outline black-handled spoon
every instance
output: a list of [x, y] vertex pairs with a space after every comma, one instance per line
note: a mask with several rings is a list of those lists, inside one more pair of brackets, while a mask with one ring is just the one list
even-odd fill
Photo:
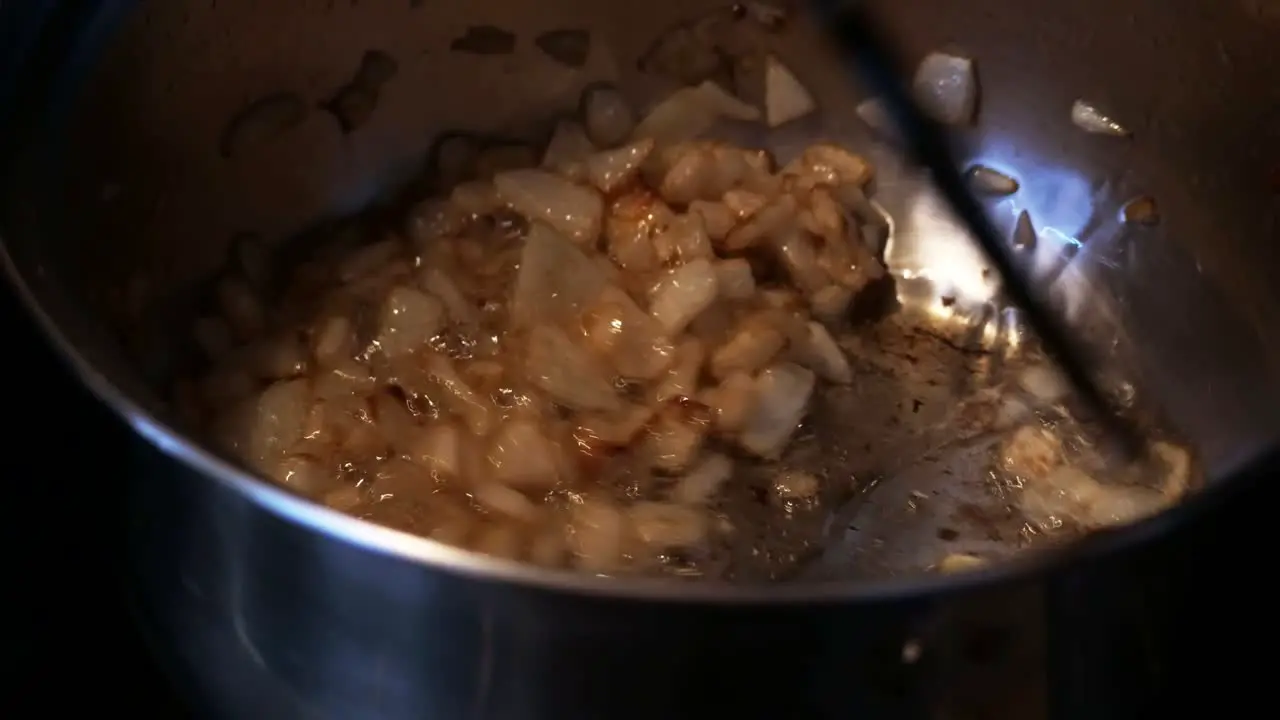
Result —
[[1116, 442], [1128, 461], [1144, 458], [1147, 445], [1141, 432], [1119, 412], [1098, 385], [1090, 363], [1048, 304], [1016, 268], [1010, 251], [963, 178], [943, 128], [922, 110], [910, 92], [902, 65], [875, 19], [861, 1], [813, 0], [823, 26], [836, 43], [842, 55], [854, 65], [881, 100], [917, 163], [931, 172], [934, 184], [959, 220], [967, 228], [999, 276], [1008, 299], [1023, 311], [1029, 324], [1037, 334], [1046, 352], [1057, 361], [1066, 377], [1092, 411], [1110, 439]]

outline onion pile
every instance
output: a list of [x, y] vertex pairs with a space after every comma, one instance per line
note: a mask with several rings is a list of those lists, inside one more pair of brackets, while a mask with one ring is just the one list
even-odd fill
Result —
[[368, 241], [322, 249], [295, 270], [275, 298], [240, 273], [227, 273], [215, 293], [220, 311], [199, 320], [195, 333], [208, 359], [207, 371], [180, 386], [179, 400], [222, 449], [268, 478], [331, 507], [452, 544], [506, 558], [606, 574], [648, 572], [694, 556], [734, 528], [716, 513], [716, 498], [741, 463], [777, 464], [777, 491], [791, 499], [818, 493], [818, 480], [779, 464], [820, 383], [851, 383], [853, 371], [832, 335], [860, 291], [886, 273], [862, 233], [871, 168], [865, 159], [833, 144], [816, 144], [779, 169], [768, 153], [696, 138], [712, 117], [748, 113], [705, 86], [688, 90], [637, 124], [617, 96], [592, 91], [581, 120], [564, 120], [534, 167], [514, 167], [518, 152], [488, 165], [456, 137], [436, 154], [453, 187], [413, 206], [406, 216]]

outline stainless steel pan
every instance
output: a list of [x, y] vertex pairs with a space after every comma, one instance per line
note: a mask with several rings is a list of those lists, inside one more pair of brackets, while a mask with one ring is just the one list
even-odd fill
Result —
[[[895, 475], [860, 506], [858, 529], [828, 554], [811, 581], [764, 587], [683, 586], [591, 579], [508, 566], [329, 512], [248, 476], [174, 430], [157, 381], [171, 370], [172, 333], [240, 231], [281, 239], [411, 179], [437, 133], [455, 128], [531, 138], [591, 82], [614, 81], [641, 103], [664, 91], [635, 61], [664, 33], [720, 3], [308, 2], [101, 2], [93, 10], [46, 2], [4, 11], [16, 34], [5, 50], [24, 71], [6, 78], [3, 238], [13, 280], [78, 375], [156, 448], [136, 478], [133, 559], [142, 613], [213, 714], [231, 717], [684, 717], [692, 699], [787, 717], [923, 709], [966, 662], [947, 649], [953, 631], [981, 605], [1029, 639], [1004, 662], [1030, 668], [1038, 654], [1034, 619], [1045, 573], [1100, 554], [1119, 553], [1177, 528], [1229, 490], [1214, 486], [1161, 517], [1063, 553], [960, 579], [914, 574], [940, 552], [939, 527], [982, 494], [980, 484], [950, 483], [929, 463], [898, 467], [887, 457], [847, 469], [853, 476]], [[1025, 209], [1048, 253], [1079, 244], [1066, 272], [1052, 261], [1034, 266], [1070, 309], [1071, 318], [1195, 448], [1210, 476], [1222, 476], [1272, 443], [1280, 425], [1280, 293], [1273, 279], [1280, 262], [1280, 66], [1274, 59], [1280, 11], [1270, 0], [1058, 3], [920, 1], [876, 4], [914, 59], [941, 47], [976, 58], [982, 85], [980, 120], [964, 134], [974, 161], [1006, 169], [1023, 182], [1015, 199], [992, 204], [992, 214], [1009, 229]], [[885, 151], [873, 150], [883, 169], [879, 191], [896, 222], [889, 265], [932, 269], [947, 282], [898, 288], [907, 306], [971, 285], [982, 266], [961, 250], [953, 223], [931, 203], [925, 185]], [[767, 141], [782, 145], [822, 133], [865, 148], [871, 140], [852, 112], [861, 94], [800, 12], [773, 42], [823, 102], [821, 122]], [[255, 153], [227, 158], [219, 150], [229, 116], [257, 99], [286, 91], [306, 101], [305, 120]], [[370, 48], [395, 57], [399, 71], [367, 122], [349, 134], [315, 105], [334, 94]], [[949, 425], [953, 391], [929, 390], [957, 366], [936, 343], [925, 342], [917, 388], [935, 416], [909, 418], [893, 457], [924, 450], [919, 429]], [[907, 412], [895, 398], [859, 397], [864, 422], [827, 426], [831, 451], [862, 441], [860, 428], [900, 421]], [[1131, 141], [1103, 140], [1072, 128], [1067, 111], [1078, 97], [1105, 107], [1134, 131]], [[588, 31], [591, 51], [579, 67], [540, 50], [539, 35], [564, 28]], [[1121, 204], [1140, 193], [1159, 199], [1160, 225], [1134, 229], [1115, 220]], [[466, 53], [455, 42], [480, 26], [511, 34], [511, 48]], [[943, 325], [989, 343], [1009, 341], [987, 318], [955, 316]], [[991, 528], [980, 522], [961, 528], [961, 542], [983, 543]], [[908, 501], [921, 490], [937, 499], [927, 513]]]

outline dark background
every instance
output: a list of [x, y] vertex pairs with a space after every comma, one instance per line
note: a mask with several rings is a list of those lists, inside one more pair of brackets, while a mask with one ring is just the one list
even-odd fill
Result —
[[50, 717], [62, 711], [75, 716], [121, 713], [165, 718], [188, 717], [145, 647], [126, 604], [118, 554], [123, 546], [123, 503], [128, 471], [128, 443], [135, 442], [127, 428], [76, 384], [15, 301], [7, 283], [0, 283], [0, 325], [8, 392], [0, 411], [5, 417], [0, 437], [4, 494], [5, 601], [4, 696], [0, 700], [0, 715], [11, 717]]

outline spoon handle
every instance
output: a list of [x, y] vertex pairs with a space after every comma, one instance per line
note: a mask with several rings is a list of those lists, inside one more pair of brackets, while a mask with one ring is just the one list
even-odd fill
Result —
[[1048, 303], [1017, 270], [1011, 253], [963, 178], [943, 128], [920, 109], [902, 78], [906, 77], [890, 43], [862, 2], [841, 2], [837, 0], [815, 0], [814, 4], [827, 31], [835, 41], [843, 57], [855, 67], [883, 102], [917, 163], [929, 171], [939, 192], [978, 244], [1001, 279], [1009, 300], [1021, 309], [1049, 355], [1057, 361], [1066, 376], [1102, 426], [1109, 439], [1117, 443], [1128, 461], [1143, 457], [1146, 445], [1139, 430], [1119, 413], [1096, 382], [1092, 365]]

